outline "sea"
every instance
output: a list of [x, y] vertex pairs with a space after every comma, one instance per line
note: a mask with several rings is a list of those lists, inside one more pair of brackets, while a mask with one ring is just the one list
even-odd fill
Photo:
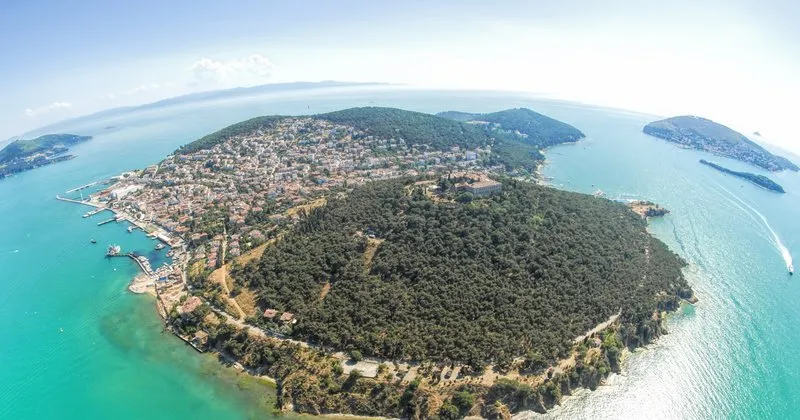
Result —
[[519, 418], [623, 418], [648, 419], [767, 418], [800, 418], [800, 304], [800, 276], [789, 277], [787, 264], [800, 255], [800, 173], [767, 174], [786, 188], [787, 194], [774, 193], [697, 163], [702, 157], [733, 169], [765, 174], [763, 170], [735, 161], [681, 148], [642, 134], [642, 126], [657, 116], [547, 99], [513, 92], [443, 91], [364, 86], [349, 88], [304, 89], [135, 109], [62, 123], [46, 131], [90, 135], [95, 138], [73, 148], [76, 159], [26, 172], [0, 182], [0, 419], [80, 418], [85, 419], [230, 419], [273, 418], [274, 387], [221, 364], [213, 355], [200, 354], [163, 330], [151, 297], [129, 293], [126, 287], [139, 268], [127, 258], [104, 258], [107, 245], [118, 244], [125, 251], [151, 255], [157, 265], [168, 261], [142, 231], [127, 232], [124, 223], [96, 224], [109, 217], [108, 212], [82, 218], [90, 208], [54, 199], [69, 189], [159, 162], [179, 146], [228, 125], [255, 116], [275, 114], [311, 114], [358, 106], [390, 106], [425, 112], [456, 110], [481, 113], [522, 106], [574, 125], [588, 135], [582, 142], [547, 149], [544, 173], [553, 187], [586, 193], [602, 190], [609, 199], [649, 199], [671, 210], [666, 217], [651, 220], [649, 230], [688, 262], [685, 272], [700, 301], [668, 316], [668, 335], [628, 356], [621, 372], [595, 391], [578, 391], [546, 415], [522, 413]]

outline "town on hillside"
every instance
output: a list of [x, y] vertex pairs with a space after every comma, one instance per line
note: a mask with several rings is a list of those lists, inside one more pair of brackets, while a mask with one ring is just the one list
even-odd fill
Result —
[[184, 239], [191, 251], [191, 260], [205, 260], [207, 269], [213, 269], [221, 265], [224, 256], [235, 257], [268, 239], [271, 229], [299, 217], [300, 213], [287, 210], [321, 198], [333, 190], [356, 186], [372, 180], [458, 171], [488, 172], [503, 169], [486, 167], [486, 161], [491, 152], [490, 146], [468, 150], [453, 145], [449, 150], [433, 150], [424, 145], [409, 146], [402, 138], [378, 138], [353, 127], [308, 117], [284, 118], [271, 128], [263, 128], [250, 134], [234, 136], [208, 149], [170, 156], [160, 163], [141, 170], [123, 174], [114, 185], [93, 196], [93, 201], [107, 205], [134, 220], [145, 221], [162, 228], [170, 236]]

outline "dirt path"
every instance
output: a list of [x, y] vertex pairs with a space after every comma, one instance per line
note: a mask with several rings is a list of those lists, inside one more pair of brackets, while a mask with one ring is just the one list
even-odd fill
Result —
[[606, 321], [598, 325], [594, 328], [586, 332], [584, 335], [576, 337], [573, 342], [577, 344], [584, 340], [585, 338], [597, 333], [607, 328], [616, 321], [621, 314], [621, 307], [617, 314], [613, 315]]
[[213, 272], [212, 272], [209, 278], [214, 281], [220, 284], [225, 295], [225, 297], [229, 305], [234, 308], [237, 312], [239, 319], [244, 320], [247, 316], [245, 312], [241, 308], [236, 300], [230, 296], [231, 292], [229, 288], [227, 283], [228, 271], [228, 265], [224, 265]]

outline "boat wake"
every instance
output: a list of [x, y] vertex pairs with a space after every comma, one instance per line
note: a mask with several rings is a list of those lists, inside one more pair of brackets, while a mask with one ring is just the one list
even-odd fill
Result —
[[[794, 273], [793, 259], [789, 250], [783, 243], [780, 237], [771, 226], [766, 218], [763, 214], [733, 193], [721, 185], [717, 185], [740, 203], [748, 208], [753, 213], [749, 213], [758, 217], [771, 235], [773, 244], [783, 259], [790, 274]], [[746, 211], [746, 210], [740, 207], [740, 209]]]

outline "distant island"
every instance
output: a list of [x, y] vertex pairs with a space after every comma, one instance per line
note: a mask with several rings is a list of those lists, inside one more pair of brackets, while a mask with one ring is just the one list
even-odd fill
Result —
[[700, 163], [711, 167], [717, 170], [746, 180], [752, 183], [772, 191], [780, 193], [785, 193], [784, 188], [766, 176], [743, 172], [735, 171], [721, 166], [712, 162], [701, 159]]
[[13, 174], [74, 158], [74, 155], [66, 154], [71, 146], [89, 140], [91, 136], [82, 136], [70, 134], [49, 134], [30, 140], [16, 140], [9, 144], [0, 151], [0, 179], [4, 178]]
[[133, 283], [131, 290], [152, 291], [170, 330], [200, 351], [215, 351], [257, 376], [273, 378], [277, 386], [277, 409], [318, 415], [334, 413], [405, 418], [504, 418], [523, 410], [547, 411], [578, 387], [597, 388], [611, 373], [620, 371], [624, 352], [648, 344], [664, 333], [664, 312], [674, 310], [694, 295], [682, 272], [685, 262], [647, 231], [647, 219], [667, 211], [647, 201], [636, 206], [526, 182], [519, 176], [542, 161], [541, 148], [582, 138], [580, 130], [523, 108], [488, 114], [448, 113], [449, 118], [391, 108], [367, 107], [306, 116], [264, 116], [234, 124], [184, 146], [158, 164], [121, 175], [111, 187], [92, 195], [88, 204], [108, 209], [170, 245], [174, 263]]
[[785, 158], [771, 153], [745, 136], [725, 126], [706, 119], [694, 116], [679, 116], [648, 123], [643, 129], [643, 133], [682, 145], [686, 147], [710, 152], [722, 156], [738, 160], [772, 171], [790, 170], [795, 171], [800, 170], [797, 165]]

